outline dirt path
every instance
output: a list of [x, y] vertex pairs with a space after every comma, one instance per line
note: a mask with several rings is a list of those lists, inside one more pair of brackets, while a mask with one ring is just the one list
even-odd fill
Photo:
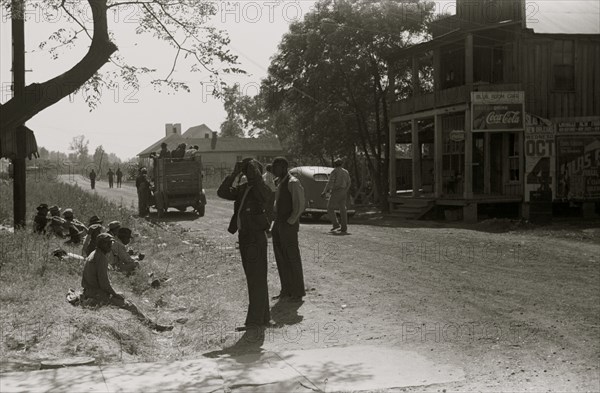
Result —
[[[501, 228], [503, 221], [493, 225], [453, 226], [439, 223], [389, 220], [377, 215], [362, 214], [351, 222], [348, 236], [331, 235], [328, 222], [302, 222], [300, 239], [308, 296], [298, 309], [273, 305], [274, 319], [285, 320], [286, 327], [272, 331], [264, 346], [268, 350], [301, 349], [364, 343], [414, 350], [432, 359], [464, 368], [468, 379], [444, 387], [452, 391], [600, 391], [600, 230], [597, 225], [536, 228]], [[231, 247], [236, 239], [225, 232], [233, 204], [220, 200], [210, 191], [205, 218], [191, 219], [191, 213], [169, 212], [163, 221], [186, 228], [190, 238], [202, 236], [213, 242]], [[125, 206], [136, 206], [136, 190], [128, 184], [121, 189], [108, 189], [106, 182], [98, 182], [95, 192]], [[277, 271], [272, 260], [269, 279], [271, 293], [278, 293]], [[415, 391], [432, 389], [414, 387]], [[87, 184], [80, 178], [78, 184]]]

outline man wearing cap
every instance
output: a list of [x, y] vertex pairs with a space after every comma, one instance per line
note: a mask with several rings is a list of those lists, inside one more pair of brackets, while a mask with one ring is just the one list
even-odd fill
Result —
[[108, 255], [109, 262], [115, 270], [127, 273], [128, 274], [132, 272], [139, 267], [139, 262], [135, 261], [125, 247], [131, 242], [132, 231], [128, 228], [123, 227], [118, 229], [116, 238], [111, 251]]
[[138, 176], [136, 179], [136, 185], [138, 197], [138, 211], [140, 217], [146, 217], [149, 213], [149, 201], [151, 185], [150, 179], [148, 177], [146, 168], [141, 168]]
[[89, 219], [88, 226], [88, 230], [87, 234], [84, 239], [82, 250], [82, 256], [86, 257], [94, 251], [97, 245], [97, 237], [104, 229], [102, 225], [103, 222], [96, 214]]
[[[334, 161], [334, 169], [331, 173], [325, 188], [321, 194], [322, 197], [326, 197], [326, 193], [330, 192], [327, 208], [329, 217], [333, 226], [331, 231], [334, 231], [340, 228], [342, 233], [347, 233], [347, 207], [346, 205], [349, 191], [351, 184], [351, 179], [348, 171], [342, 167], [343, 161], [339, 158]], [[339, 208], [341, 219], [341, 226], [337, 219], [335, 212], [335, 207]]]
[[58, 206], [54, 205], [49, 208], [49, 212], [51, 217], [60, 217], [60, 209]]
[[34, 232], [40, 234], [46, 233], [46, 227], [49, 221], [47, 216], [48, 214], [48, 205], [42, 202], [37, 208], [37, 213], [34, 219]]
[[[232, 174], [226, 177], [218, 189], [217, 193], [220, 198], [234, 201], [234, 212], [227, 230], [233, 234], [238, 232], [239, 246], [242, 262], [248, 288], [249, 304], [244, 325], [236, 328], [239, 332], [252, 328], [262, 328], [270, 324], [270, 312], [267, 279], [267, 240], [265, 232], [269, 225], [265, 212], [265, 205], [270, 197], [271, 191], [264, 183], [262, 177], [260, 163], [249, 158], [237, 163]], [[234, 183], [242, 174], [246, 176], [248, 182], [234, 186]]]
[[103, 233], [97, 236], [97, 249], [90, 254], [86, 259], [82, 275], [83, 299], [83, 303], [90, 306], [94, 306], [113, 305], [127, 310], [134, 314], [141, 322], [153, 329], [159, 331], [165, 331], [174, 329], [172, 325], [160, 325], [152, 321], [142, 313], [140, 309], [133, 303], [125, 299], [123, 295], [115, 291], [111, 284], [108, 274], [108, 263], [107, 254], [111, 252], [113, 237], [107, 233]]
[[113, 221], [108, 224], [108, 232], [111, 236], [116, 237], [118, 233], [118, 231], [121, 227], [121, 223], [118, 221]]
[[117, 188], [121, 188], [122, 184], [122, 180], [123, 174], [119, 167], [118, 167], [116, 172]]
[[305, 207], [305, 200], [303, 187], [298, 179], [288, 172], [288, 161], [282, 157], [276, 157], [272, 163], [273, 174], [279, 178], [275, 202], [275, 219], [272, 230], [273, 246], [281, 284], [281, 290], [279, 295], [274, 297], [275, 299], [288, 297], [291, 302], [301, 302], [305, 294], [302, 264], [298, 240], [299, 218]]
[[87, 232], [87, 227], [81, 222], [74, 218], [74, 214], [72, 208], [68, 208], [63, 211], [63, 217], [65, 220], [65, 228], [68, 230], [70, 239], [68, 242], [78, 244], [81, 242], [81, 236]]

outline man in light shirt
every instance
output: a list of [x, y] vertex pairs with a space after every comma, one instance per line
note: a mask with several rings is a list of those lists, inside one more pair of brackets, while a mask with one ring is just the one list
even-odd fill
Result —
[[301, 302], [305, 294], [302, 264], [298, 242], [299, 218], [305, 206], [304, 190], [299, 180], [288, 172], [288, 161], [282, 157], [276, 157], [272, 165], [273, 174], [278, 177], [275, 207], [275, 219], [272, 230], [273, 246], [281, 284], [281, 290], [279, 295], [273, 298], [280, 299], [288, 297], [291, 302]]
[[[340, 228], [342, 233], [347, 233], [347, 208], [346, 203], [351, 183], [351, 179], [348, 171], [342, 167], [343, 161], [339, 158], [334, 161], [334, 169], [331, 173], [328, 181], [324, 190], [320, 195], [324, 198], [329, 191], [330, 193], [327, 208], [328, 214], [333, 226], [331, 231], [334, 231]], [[335, 207], [339, 208], [341, 219], [341, 226], [335, 213]]]
[[[267, 202], [265, 209], [270, 227], [274, 219], [274, 204], [277, 190], [276, 179], [275, 175], [272, 172], [272, 165], [268, 164], [265, 169], [265, 173], [263, 175], [263, 179], [266, 185], [270, 188], [271, 192], [271, 198]], [[270, 230], [268, 230], [266, 235], [270, 236]]]

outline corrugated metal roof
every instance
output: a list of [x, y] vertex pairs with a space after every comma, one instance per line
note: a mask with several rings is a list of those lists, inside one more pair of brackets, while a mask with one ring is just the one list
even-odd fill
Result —
[[539, 0], [534, 2], [527, 2], [526, 17], [526, 25], [536, 33], [541, 34], [600, 34], [600, 1], [596, 0]]

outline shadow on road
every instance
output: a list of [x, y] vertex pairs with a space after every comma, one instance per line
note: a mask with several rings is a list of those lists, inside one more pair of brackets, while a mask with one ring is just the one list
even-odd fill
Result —
[[198, 214], [191, 210], [183, 212], [171, 209], [164, 213], [162, 217], [159, 218], [157, 212], [152, 210], [147, 218], [154, 222], [168, 223], [171, 222], [194, 221], [201, 218]]
[[265, 340], [265, 333], [263, 329], [257, 328], [246, 330], [238, 341], [231, 346], [218, 350], [211, 351], [203, 354], [203, 356], [210, 358], [216, 358], [225, 355], [256, 354], [259, 354], [264, 352], [262, 347]]

